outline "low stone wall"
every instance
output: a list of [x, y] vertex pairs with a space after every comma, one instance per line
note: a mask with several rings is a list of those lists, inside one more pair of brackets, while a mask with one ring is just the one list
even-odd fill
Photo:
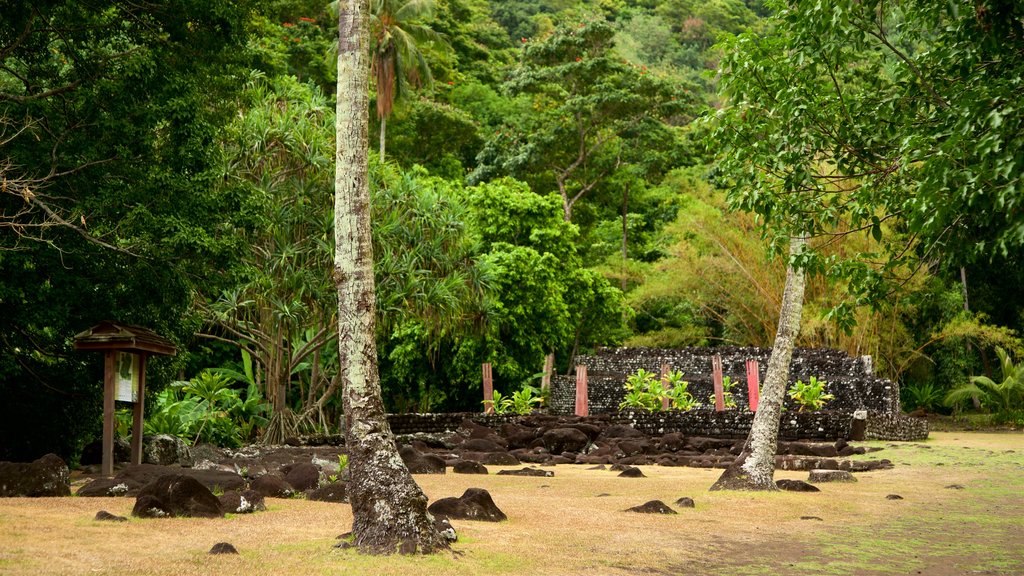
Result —
[[[713, 394], [711, 371], [712, 358], [716, 353], [722, 357], [723, 374], [739, 384], [732, 391], [738, 405], [747, 406], [746, 373], [745, 363], [749, 358], [759, 362], [760, 381], [764, 381], [771, 349], [747, 347], [673, 349], [631, 348], [601, 349], [594, 355], [578, 357], [577, 363], [587, 366], [589, 406], [591, 414], [616, 412], [624, 396], [623, 386], [627, 376], [641, 368], [659, 374], [662, 364], [667, 364], [673, 369], [682, 371], [690, 392], [698, 401], [709, 405], [714, 402], [708, 398]], [[858, 409], [876, 413], [899, 414], [899, 388], [895, 383], [874, 376], [870, 357], [852, 357], [841, 351], [825, 349], [797, 349], [794, 353], [790, 371], [790, 382], [808, 381], [811, 375], [828, 382], [826, 391], [836, 397], [826, 406], [830, 410], [851, 414]], [[557, 414], [573, 414], [575, 407], [575, 376], [557, 376], [552, 379], [550, 410]], [[785, 407], [794, 411], [797, 407], [787, 398]]]
[[901, 414], [873, 414], [869, 413], [865, 435], [867, 439], [903, 441], [916, 441], [928, 439], [929, 427], [927, 420], [920, 418], [916, 418]]
[[[593, 419], [615, 424], [628, 424], [652, 437], [678, 431], [686, 436], [702, 436], [719, 438], [742, 439], [747, 438], [754, 414], [746, 410], [727, 410], [719, 413], [712, 409], [697, 409], [686, 412], [677, 411], [651, 412], [628, 410], [598, 415]], [[804, 412], [788, 411], [783, 413], [780, 422], [780, 438], [784, 440], [833, 440], [850, 437], [852, 415], [837, 411]], [[522, 417], [514, 415], [489, 415], [481, 413], [453, 413], [449, 414], [395, 414], [387, 416], [394, 434], [409, 434], [422, 433], [437, 434], [454, 432], [465, 418], [485, 426], [496, 428], [502, 424], [515, 422]], [[868, 413], [867, 437], [873, 439], [910, 441], [927, 438], [928, 430], [926, 421], [898, 415]]]

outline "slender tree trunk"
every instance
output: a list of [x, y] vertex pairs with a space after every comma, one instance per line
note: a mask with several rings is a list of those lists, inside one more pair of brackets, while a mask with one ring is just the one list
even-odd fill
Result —
[[365, 553], [429, 553], [448, 547], [426, 509], [428, 501], [399, 456], [384, 412], [378, 376], [374, 335], [375, 305], [372, 250], [370, 228], [368, 161], [368, 75], [369, 67], [368, 0], [342, 0], [339, 4], [339, 38], [336, 133], [337, 141], [335, 192], [335, 277], [339, 302], [339, 360], [346, 420], [346, 442], [352, 476], [347, 488], [354, 517], [352, 531], [354, 544]]
[[620, 285], [623, 293], [625, 294], [627, 290], [627, 269], [626, 271], [628, 256], [628, 207], [629, 187], [628, 183], [624, 189], [622, 209], [622, 243], [621, 247], [622, 259], [622, 276]]
[[379, 149], [379, 158], [382, 163], [385, 157], [385, 142], [387, 117], [383, 115], [380, 119]]
[[[790, 363], [801, 321], [806, 273], [801, 269], [796, 269], [790, 264], [787, 268], [785, 287], [776, 336], [759, 402], [758, 408], [742, 453], [712, 486], [710, 490], [778, 490], [774, 480], [775, 459], [781, 411], [788, 381]], [[790, 259], [803, 252], [806, 242], [805, 237], [792, 237], [790, 247]]]

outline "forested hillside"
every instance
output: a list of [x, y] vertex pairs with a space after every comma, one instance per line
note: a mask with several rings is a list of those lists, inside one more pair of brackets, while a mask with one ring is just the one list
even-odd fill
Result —
[[[906, 409], [951, 410], [942, 399], [973, 375], [1001, 376], [996, 346], [1024, 358], [1024, 221], [1022, 217], [1021, 8], [1006, 2], [835, 3], [835, 15], [807, 6], [789, 11], [762, 0], [371, 0], [371, 168], [380, 372], [389, 411], [481, 410], [481, 362], [493, 363], [496, 388], [508, 395], [535, 381], [549, 352], [559, 372], [571, 370], [573, 357], [597, 346], [772, 345], [786, 267], [785, 238], [806, 233], [813, 249], [802, 263], [810, 272], [799, 344], [873, 355], [877, 371], [902, 383]], [[178, 357], [153, 361], [149, 375], [153, 429], [229, 444], [339, 427], [337, 299], [332, 278], [336, 8], [319, 0], [155, 0], [150, 3], [16, 0], [4, 3], [0, 29], [0, 385], [3, 394], [0, 459], [25, 458], [53, 451], [72, 457], [100, 433], [101, 366], [97, 356], [72, 351], [72, 336], [106, 318], [153, 328], [179, 345]], [[182, 389], [188, 380], [222, 392], [202, 405]], [[231, 414], [220, 429], [199, 424], [216, 410]]]

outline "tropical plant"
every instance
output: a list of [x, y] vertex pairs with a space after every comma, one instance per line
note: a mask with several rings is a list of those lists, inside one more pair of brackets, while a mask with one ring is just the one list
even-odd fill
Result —
[[664, 385], [656, 373], [640, 368], [633, 374], [628, 376], [624, 385], [625, 393], [623, 401], [619, 406], [620, 409], [627, 408], [633, 408], [651, 411], [658, 411], [662, 409], [662, 398], [666, 396], [666, 391]]
[[432, 83], [432, 75], [424, 53], [430, 48], [445, 49], [447, 45], [442, 37], [424, 22], [432, 18], [436, 5], [434, 0], [370, 0], [371, 58], [371, 72], [376, 88], [376, 110], [380, 125], [379, 156], [382, 161], [385, 155], [386, 122], [392, 113], [396, 100], [402, 98], [407, 90]]
[[700, 406], [700, 405], [688, 390], [689, 383], [683, 379], [683, 373], [678, 370], [672, 370], [668, 376], [668, 385], [664, 394], [670, 401], [672, 408], [684, 411], [688, 411]]
[[823, 380], [818, 380], [815, 376], [811, 376], [808, 383], [805, 383], [801, 380], [797, 380], [788, 390], [789, 397], [797, 403], [799, 407], [798, 411], [802, 412], [806, 409], [812, 410], [819, 410], [830, 400], [834, 398], [833, 395], [825, 393], [825, 387], [827, 382]]
[[[722, 381], [723, 393], [723, 403], [725, 408], [736, 408], [737, 404], [732, 389], [736, 386], [736, 382], [733, 382], [729, 376], [724, 376]], [[713, 393], [709, 395], [709, 403], [714, 404], [716, 401], [716, 395]]]
[[1002, 347], [997, 347], [996, 352], [1000, 360], [1002, 382], [997, 383], [987, 376], [977, 376], [971, 377], [970, 382], [954, 389], [945, 397], [946, 406], [958, 407], [964, 402], [976, 397], [980, 400], [982, 405], [997, 414], [1010, 414], [1024, 407], [1024, 366], [1015, 365], [1011, 356]]
[[509, 396], [502, 395], [499, 391], [494, 390], [492, 394], [492, 401], [483, 401], [486, 407], [489, 404], [493, 406], [495, 414], [514, 414], [523, 415], [530, 414], [537, 406], [541, 405], [543, 401], [540, 389], [527, 384]]
[[905, 411], [909, 411], [917, 409], [928, 411], [933, 411], [943, 404], [945, 392], [932, 381], [927, 381], [901, 387], [902, 402], [902, 407]]

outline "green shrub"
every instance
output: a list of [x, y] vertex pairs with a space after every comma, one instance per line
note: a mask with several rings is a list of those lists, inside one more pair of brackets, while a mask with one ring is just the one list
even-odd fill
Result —
[[620, 405], [620, 409], [629, 408], [640, 409], [650, 411], [661, 411], [663, 407], [663, 399], [669, 399], [672, 408], [687, 411], [699, 405], [688, 391], [688, 383], [682, 379], [683, 374], [678, 370], [668, 373], [668, 388], [657, 375], [642, 368], [628, 377], [624, 386], [625, 393], [623, 401]]
[[1003, 380], [999, 384], [985, 376], [977, 376], [971, 377], [970, 382], [953, 390], [945, 397], [946, 406], [958, 407], [972, 398], [977, 397], [984, 407], [999, 415], [1010, 415], [1024, 407], [1024, 368], [1014, 364], [1012, 359], [1003, 348], [997, 346], [996, 351], [999, 356]]
[[815, 377], [811, 375], [809, 383], [805, 383], [801, 380], [797, 380], [788, 390], [789, 397], [795, 401], [799, 407], [798, 411], [802, 412], [806, 409], [813, 410], [819, 410], [830, 400], [834, 398], [833, 395], [825, 393], [825, 387], [827, 382], [823, 380], [819, 380]]

